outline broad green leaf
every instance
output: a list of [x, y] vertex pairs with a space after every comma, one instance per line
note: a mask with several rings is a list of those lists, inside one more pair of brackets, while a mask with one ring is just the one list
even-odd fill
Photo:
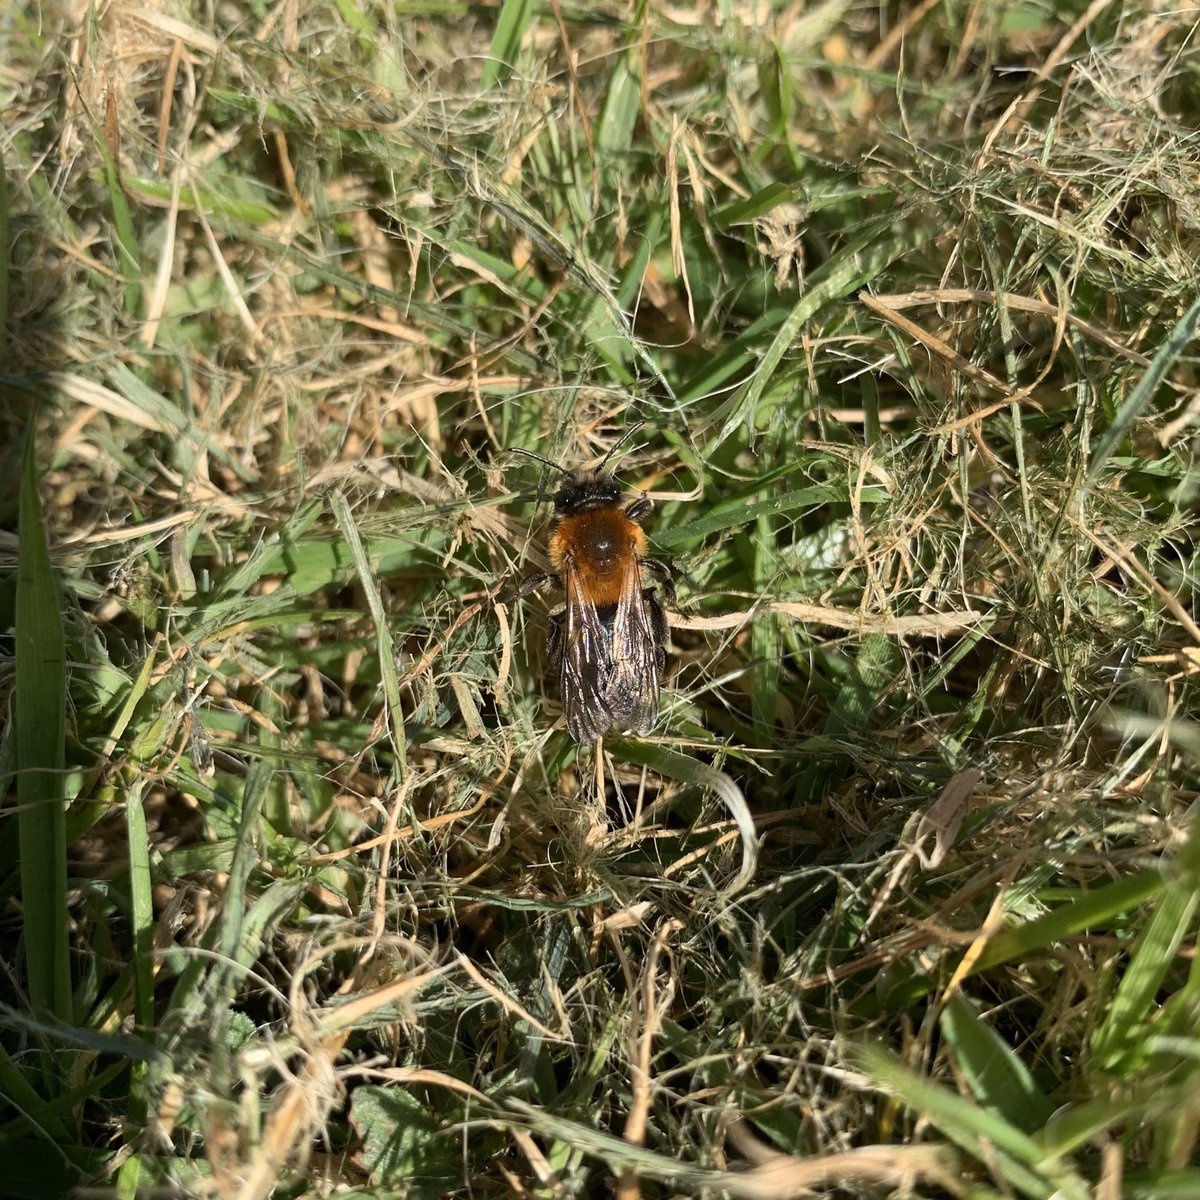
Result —
[[351, 1099], [350, 1120], [362, 1141], [361, 1155], [374, 1183], [383, 1187], [404, 1186], [419, 1195], [445, 1195], [462, 1170], [457, 1137], [441, 1129], [441, 1123], [427, 1105], [404, 1087], [364, 1085], [354, 1089]]

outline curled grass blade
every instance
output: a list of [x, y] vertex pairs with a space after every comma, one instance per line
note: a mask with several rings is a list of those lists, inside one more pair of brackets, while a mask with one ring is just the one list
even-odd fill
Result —
[[757, 865], [759, 842], [753, 819], [741, 789], [729, 774], [698, 760], [653, 744], [623, 739], [613, 739], [620, 744], [622, 756], [630, 761], [645, 765], [665, 776], [709, 790], [715, 793], [728, 810], [738, 830], [742, 846], [741, 865], [734, 879], [720, 891], [722, 895], [730, 896], [746, 887], [752, 879]]

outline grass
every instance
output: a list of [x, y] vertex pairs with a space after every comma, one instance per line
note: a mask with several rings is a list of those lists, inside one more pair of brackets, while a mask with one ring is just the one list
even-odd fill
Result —
[[[5, 344], [0, 413], [0, 781], [0, 1142], [8, 1195], [219, 1195], [647, 1195], [1154, 1198], [1200, 1195], [1197, 898], [1196, 356], [1200, 70], [1192, 13], [1149, 4], [580, 6], [444, 3], [9, 12], [3, 90], [0, 292]], [[506, 450], [521, 446], [571, 466], [595, 461], [641, 421], [615, 465], [624, 484], [654, 497], [650, 545], [674, 565], [680, 595], [659, 725], [652, 738], [606, 737], [601, 757], [569, 740], [544, 671], [545, 602], [513, 600], [515, 581], [543, 567], [550, 473]]]

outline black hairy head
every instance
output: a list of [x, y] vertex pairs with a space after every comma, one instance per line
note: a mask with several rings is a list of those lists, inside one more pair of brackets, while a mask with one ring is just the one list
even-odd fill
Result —
[[612, 474], [598, 472], [569, 473], [554, 498], [554, 507], [557, 515], [564, 516], [586, 509], [616, 504], [621, 499], [622, 489]]

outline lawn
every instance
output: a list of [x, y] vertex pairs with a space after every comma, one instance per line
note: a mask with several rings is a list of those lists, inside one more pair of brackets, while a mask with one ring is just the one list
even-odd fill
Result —
[[[7, 1196], [221, 1197], [867, 1197], [1193, 1200], [1200, 1195], [1200, 874], [1197, 575], [1200, 274], [1200, 16], [1189, 5], [1072, 0], [571, 5], [562, 0], [134, 5], [13, 5], [2, 19], [0, 251], [0, 1193]], [[520, 581], [545, 569], [559, 471], [592, 468], [606, 462], [630, 497], [648, 496], [648, 553], [670, 565], [677, 592], [657, 722], [649, 734], [573, 740], [546, 644], [558, 593], [518, 597]]]

